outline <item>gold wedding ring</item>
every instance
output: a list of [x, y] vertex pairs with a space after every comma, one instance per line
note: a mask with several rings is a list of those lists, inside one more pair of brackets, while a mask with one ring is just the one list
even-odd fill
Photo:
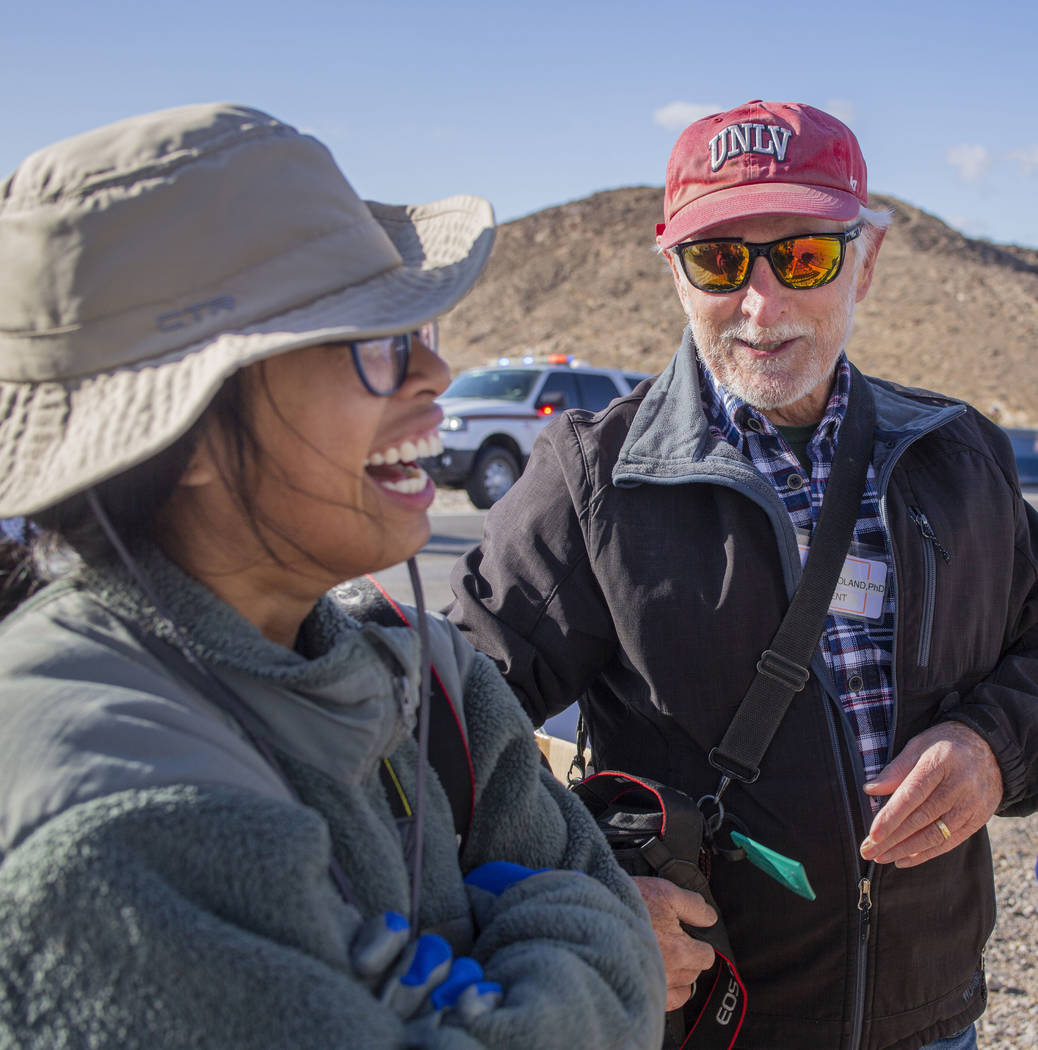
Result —
[[946, 823], [942, 819], [938, 819], [934, 823], [942, 835], [945, 840], [949, 840], [951, 837], [951, 833]]

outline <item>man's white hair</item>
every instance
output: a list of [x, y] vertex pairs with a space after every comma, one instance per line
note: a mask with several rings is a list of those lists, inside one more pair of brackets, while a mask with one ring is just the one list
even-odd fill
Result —
[[888, 209], [871, 209], [863, 205], [859, 210], [857, 217], [845, 224], [845, 229], [850, 229], [859, 224], [863, 224], [861, 238], [863, 251], [857, 254], [859, 262], [869, 257], [877, 250], [883, 234], [891, 225], [893, 218], [893, 212]]

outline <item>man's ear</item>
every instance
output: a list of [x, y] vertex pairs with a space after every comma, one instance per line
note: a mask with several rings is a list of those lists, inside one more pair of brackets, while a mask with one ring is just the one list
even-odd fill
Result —
[[687, 284], [682, 271], [675, 255], [671, 252], [664, 251], [663, 254], [671, 270], [676, 290], [684, 313], [688, 316], [690, 312], [690, 308], [687, 298]]
[[662, 255], [671, 269], [673, 278], [680, 295], [683, 276], [675, 257], [673, 253], [668, 251], [662, 251]]
[[886, 228], [876, 231], [876, 235], [867, 242], [870, 246], [866, 257], [858, 273], [856, 295], [856, 302], [861, 302], [869, 291], [875, 272], [875, 268], [880, 248], [886, 233]]

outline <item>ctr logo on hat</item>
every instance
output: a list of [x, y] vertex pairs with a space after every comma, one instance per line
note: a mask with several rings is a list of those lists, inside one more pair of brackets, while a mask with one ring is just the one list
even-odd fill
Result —
[[849, 128], [834, 117], [806, 104], [752, 101], [731, 111], [704, 118], [687, 127], [673, 148], [667, 167], [663, 223], [657, 225], [657, 241], [663, 250], [695, 237], [711, 226], [730, 220], [772, 214], [787, 214], [846, 221], [856, 218], [861, 206], [867, 205], [867, 170], [858, 142]]

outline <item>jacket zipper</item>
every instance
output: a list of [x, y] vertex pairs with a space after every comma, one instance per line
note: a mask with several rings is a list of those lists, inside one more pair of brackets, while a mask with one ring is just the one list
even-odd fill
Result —
[[950, 561], [950, 554], [939, 541], [926, 515], [918, 507], [912, 506], [908, 508], [910, 517], [919, 529], [923, 540], [923, 548], [925, 575], [923, 613], [917, 657], [917, 662], [920, 667], [927, 667], [929, 662], [936, 597], [936, 552], [940, 553], [946, 563]]
[[[866, 992], [867, 955], [870, 936], [872, 903], [871, 894], [875, 865], [870, 863], [865, 874], [857, 881], [858, 939], [854, 957], [853, 992], [851, 1004], [851, 1038], [847, 1050], [860, 1050], [863, 1027]], [[851, 803], [846, 778], [841, 776], [840, 781], [847, 825], [850, 830], [850, 842], [853, 859], [859, 864], [861, 863], [854, 832], [855, 823], [851, 810]], [[831, 744], [838, 769], [841, 762], [837, 723], [837, 718], [831, 705], [827, 702], [825, 709]]]
[[[882, 524], [889, 548], [890, 566], [889, 586], [894, 588], [895, 602], [893, 639], [891, 647], [892, 709], [887, 761], [893, 758], [898, 712], [897, 646], [900, 595], [897, 590], [897, 564], [887, 510], [886, 489], [896, 463], [907, 448], [923, 434], [919, 434], [900, 442], [892, 451], [876, 478], [877, 496]], [[855, 988], [852, 1021], [852, 1035], [848, 1050], [860, 1050], [862, 1039], [866, 990], [866, 968], [874, 902], [873, 893], [876, 865], [872, 861], [858, 884], [859, 937], [856, 954]], [[926, 625], [926, 652], [927, 660], [935, 599], [932, 587], [928, 585], [927, 590], [931, 592], [928, 602], [929, 613]], [[927, 521], [918, 508], [911, 508], [910, 512], [918, 527], [922, 528], [913, 511], [923, 518], [933, 538], [931, 542], [943, 551]], [[936, 569], [933, 547], [927, 546], [927, 574], [930, 578], [929, 561], [934, 561], [933, 575], [935, 581]], [[927, 429], [926, 433], [938, 427], [934, 426]]]
[[[873, 861], [857, 885], [858, 892], [859, 934], [855, 960], [854, 991], [852, 1010], [852, 1036], [847, 1050], [861, 1050], [866, 992], [866, 968], [874, 902], [872, 894], [876, 866]], [[886, 503], [886, 487], [895, 465], [907, 448], [926, 434], [965, 412], [962, 410], [897, 443], [876, 478], [877, 495], [884, 532], [890, 545], [891, 578], [888, 584], [896, 588], [896, 558], [892, 542]], [[784, 505], [769, 484], [765, 482], [767, 495], [762, 499], [747, 486], [734, 484], [730, 486], [763, 508], [771, 520], [777, 536], [781, 539], [785, 531], [778, 521], [789, 522]], [[896, 671], [897, 652], [898, 610], [895, 605], [894, 635], [892, 645], [892, 672], [893, 704], [887, 760], [893, 757], [898, 712]], [[841, 778], [842, 788], [853, 852], [857, 858], [857, 844], [853, 841], [854, 823], [851, 817], [846, 782]], [[784, 514], [778, 517], [772, 513], [776, 501]], [[934, 536], [932, 541], [947, 558], [947, 553]], [[834, 752], [839, 758], [839, 748], [836, 740], [831, 740]], [[827, 712], [831, 734], [837, 733], [830, 716]], [[799, 554], [795, 555], [795, 568], [801, 569]], [[785, 545], [779, 541], [779, 551], [784, 553]], [[930, 559], [935, 558], [931, 548]]]
[[858, 881], [859, 937], [856, 952], [856, 988], [850, 1047], [856, 1050], [861, 1046], [864, 1017], [865, 984], [866, 960], [871, 933], [872, 889], [875, 864], [871, 863], [866, 874]]
[[[895, 595], [893, 634], [891, 646], [891, 669], [892, 705], [887, 756], [888, 763], [893, 759], [899, 712], [897, 671], [898, 661], [898, 642], [901, 596], [898, 592], [897, 559], [887, 508], [887, 485], [897, 462], [905, 450], [923, 434], [904, 440], [894, 449], [881, 470], [877, 472], [877, 496], [882, 526], [889, 547], [890, 575], [888, 582]], [[877, 865], [870, 861], [865, 875], [858, 881], [859, 939], [857, 950], [856, 994], [850, 1050], [860, 1050], [864, 1017], [865, 991], [865, 967], [871, 931], [872, 912], [875, 905], [873, 891]], [[928, 660], [934, 613], [936, 571], [935, 546], [947, 557], [947, 552], [939, 543], [928, 521], [919, 508], [909, 507], [909, 514], [929, 543], [923, 545], [926, 576], [924, 618], [919, 651], [920, 660]]]

